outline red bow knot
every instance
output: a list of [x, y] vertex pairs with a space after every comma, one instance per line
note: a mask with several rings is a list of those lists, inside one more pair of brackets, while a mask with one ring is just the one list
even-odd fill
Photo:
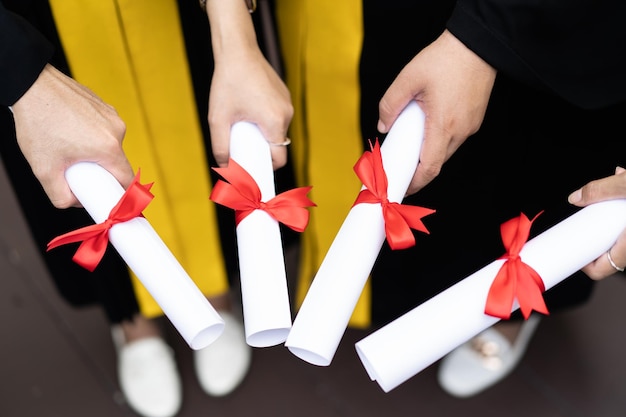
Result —
[[261, 210], [267, 212], [271, 217], [290, 228], [298, 232], [303, 232], [308, 225], [310, 214], [306, 207], [317, 206], [306, 196], [312, 187], [300, 187], [286, 191], [265, 202], [261, 201], [262, 195], [258, 186], [250, 174], [231, 158], [227, 168], [211, 168], [226, 180], [218, 180], [211, 192], [210, 199], [217, 203], [235, 210], [235, 220], [237, 225], [246, 217], [255, 210]]
[[366, 188], [361, 190], [353, 206], [362, 203], [381, 204], [385, 226], [385, 232], [388, 243], [392, 249], [405, 249], [415, 245], [415, 238], [410, 229], [414, 229], [428, 234], [429, 232], [421, 220], [425, 216], [436, 212], [433, 210], [417, 206], [403, 205], [399, 203], [389, 201], [387, 194], [387, 177], [383, 165], [379, 142], [377, 140], [374, 145], [370, 144], [371, 152], [366, 151], [356, 163], [354, 169], [358, 177]]
[[104, 222], [84, 227], [57, 237], [50, 241], [47, 246], [48, 251], [62, 245], [82, 241], [73, 257], [73, 261], [92, 272], [97, 266], [104, 255], [108, 244], [108, 237], [109, 229], [118, 223], [122, 223], [137, 217], [142, 216], [142, 212], [148, 205], [154, 197], [150, 190], [152, 184], [143, 185], [139, 183], [139, 170], [132, 182], [118, 202], [112, 209], [108, 217]]
[[507, 252], [500, 259], [507, 259], [499, 270], [490, 288], [485, 308], [486, 314], [504, 319], [509, 319], [514, 301], [517, 297], [523, 315], [527, 320], [533, 310], [545, 314], [549, 314], [542, 295], [545, 290], [544, 284], [538, 273], [530, 266], [523, 262], [519, 254], [528, 239], [532, 223], [541, 213], [530, 220], [523, 214], [502, 224], [501, 229], [502, 239]]

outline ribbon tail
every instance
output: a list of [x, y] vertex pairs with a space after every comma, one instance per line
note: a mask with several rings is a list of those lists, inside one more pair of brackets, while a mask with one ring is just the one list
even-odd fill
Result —
[[93, 225], [87, 226], [64, 234], [56, 237], [49, 242], [47, 246], [47, 251], [63, 245], [87, 240], [93, 238], [104, 231], [106, 227], [101, 224], [95, 224]]
[[543, 297], [543, 293], [545, 289], [543, 282], [538, 273], [527, 264], [523, 264], [524, 269], [520, 271], [517, 294], [517, 298], [520, 305], [520, 309], [525, 319], [528, 319], [533, 310], [543, 314], [548, 315], [549, 313]]
[[510, 276], [510, 274], [515, 274], [515, 270], [511, 266], [509, 261], [505, 261], [496, 276], [489, 290], [484, 310], [485, 314], [503, 319], [509, 319], [514, 301], [515, 297], [515, 276]]
[[91, 272], [93, 272], [105, 254], [108, 243], [108, 229], [100, 234], [89, 239], [83, 241], [75, 253], [72, 259], [74, 262]]
[[396, 208], [409, 226], [411, 228], [427, 234], [430, 234], [426, 227], [421, 220], [425, 216], [435, 213], [435, 210], [417, 206], [403, 205], [399, 204]]
[[385, 223], [385, 234], [390, 247], [394, 250], [406, 249], [415, 245], [415, 238], [409, 226], [397, 208], [389, 204], [383, 204], [383, 215]]

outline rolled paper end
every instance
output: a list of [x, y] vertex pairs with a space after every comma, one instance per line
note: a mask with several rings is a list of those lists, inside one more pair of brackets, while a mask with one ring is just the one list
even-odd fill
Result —
[[[220, 336], [224, 328], [224, 322], [205, 296], [198, 288], [144, 216], [139, 216], [117, 224], [109, 229], [109, 240], [129, 267], [136, 275], [187, 343], [193, 349], [201, 349], [209, 345]], [[89, 162], [80, 162], [66, 169], [66, 177], [72, 190], [85, 209], [97, 223], [103, 222], [120, 199], [124, 194], [124, 189], [114, 177], [99, 165]]]
[[208, 346], [218, 339], [223, 332], [225, 326], [226, 325], [222, 322], [207, 327], [200, 331], [194, 336], [190, 336], [186, 341], [191, 348], [195, 350], [199, 350], [204, 348]]
[[[279, 221], [284, 221], [283, 216], [277, 216], [278, 208], [273, 205], [282, 198], [276, 196], [270, 146], [256, 124], [245, 122], [237, 122], [231, 127], [230, 149], [231, 157], [226, 180], [237, 186], [243, 196], [252, 204], [245, 211], [240, 209], [235, 211], [237, 240], [237, 250], [240, 273], [240, 284], [246, 339], [247, 344], [254, 347], [266, 347], [284, 343], [291, 329], [292, 319]], [[289, 208], [288, 214], [292, 214]]]
[[326, 357], [311, 351], [307, 349], [300, 348], [293, 346], [286, 345], [290, 352], [299, 358], [305, 361], [314, 365], [321, 366], [329, 366], [332, 361], [332, 357]]
[[268, 329], [250, 334], [246, 336], [247, 344], [253, 347], [266, 347], [275, 346], [284, 342], [285, 342], [290, 330], [290, 326], [285, 328]]
[[377, 379], [376, 373], [373, 364], [370, 363], [367, 356], [363, 351], [361, 347], [357, 342], [355, 346], [356, 351], [358, 356], [362, 363], [371, 381], [376, 381]]

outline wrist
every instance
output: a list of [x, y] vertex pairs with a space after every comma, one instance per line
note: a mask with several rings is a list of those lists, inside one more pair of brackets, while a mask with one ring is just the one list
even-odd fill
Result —
[[253, 50], [258, 49], [258, 45], [254, 26], [251, 17], [244, 0], [204, 0], [210, 28], [212, 48], [216, 62], [222, 55], [229, 54], [238, 54]]
[[[249, 13], [253, 13], [256, 10], [257, 6], [257, 0], [243, 0], [245, 4], [248, 9]], [[202, 10], [206, 12], [207, 0], [199, 0], [199, 4]]]

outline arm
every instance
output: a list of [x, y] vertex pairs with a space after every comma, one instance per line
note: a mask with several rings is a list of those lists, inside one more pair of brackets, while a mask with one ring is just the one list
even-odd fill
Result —
[[379, 130], [385, 133], [405, 105], [412, 99], [417, 100], [426, 114], [425, 138], [418, 167], [408, 192], [413, 193], [422, 188], [438, 175], [444, 162], [453, 154], [468, 136], [476, 132], [480, 126], [497, 71], [539, 89], [547, 90], [580, 107], [598, 108], [626, 100], [626, 29], [623, 24], [626, 14], [626, 3], [615, 0], [574, 0], [566, 2], [547, 2], [540, 0], [459, 0], [448, 22], [446, 31], [434, 42], [418, 54], [402, 71], [386, 92], [380, 103]]
[[[626, 170], [620, 167], [616, 167], [615, 175], [590, 182], [578, 190], [572, 193], [567, 199], [570, 203], [579, 207], [583, 207], [598, 202], [613, 199], [626, 198]], [[599, 280], [615, 274], [616, 270], [610, 263], [607, 256], [603, 255], [582, 269], [589, 277], [595, 280]], [[617, 241], [610, 250], [612, 261], [619, 267], [623, 268], [626, 264], [626, 230], [622, 232]]]
[[5, 9], [0, 1], [0, 105], [9, 106], [17, 101], [35, 81], [53, 53], [53, 46], [25, 20]]
[[112, 107], [103, 102], [91, 92], [47, 63], [52, 53], [52, 46], [24, 20], [8, 12], [0, 2], [0, 104], [11, 108], [14, 116], [18, 145], [52, 203], [59, 208], [80, 205], [66, 183], [64, 173], [66, 168], [79, 161], [95, 161], [111, 172], [126, 188], [133, 179], [132, 169], [122, 150], [121, 144], [125, 131], [125, 125]]
[[50, 65], [46, 65], [36, 81], [12, 106], [18, 143], [31, 168], [55, 207], [62, 208], [80, 205], [66, 183], [64, 175], [66, 169], [77, 162], [86, 161], [96, 162], [108, 171], [126, 188], [133, 179], [133, 171], [122, 149], [122, 141], [125, 134], [125, 125], [113, 107], [105, 103], [90, 90], [60, 72]]
[[[293, 108], [287, 87], [262, 54], [259, 48], [250, 14], [243, 0], [207, 0], [206, 9], [209, 19], [215, 67], [210, 90], [208, 119], [212, 138], [212, 149], [219, 166], [227, 166], [229, 154], [230, 128], [236, 121], [249, 121], [257, 124], [266, 139], [271, 143], [280, 144], [286, 141], [287, 129], [293, 115]], [[274, 169], [285, 165], [287, 160], [287, 149], [283, 146], [270, 146]]]

